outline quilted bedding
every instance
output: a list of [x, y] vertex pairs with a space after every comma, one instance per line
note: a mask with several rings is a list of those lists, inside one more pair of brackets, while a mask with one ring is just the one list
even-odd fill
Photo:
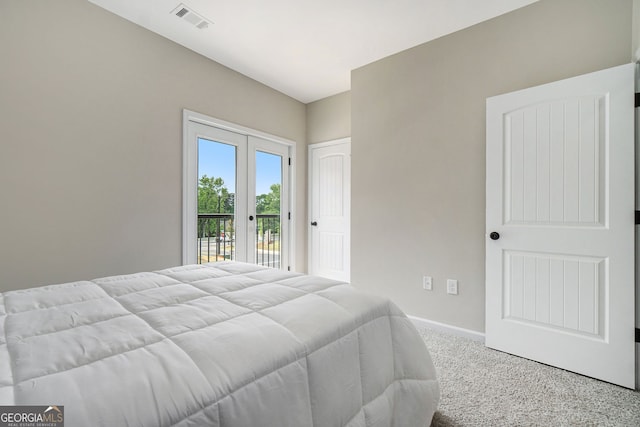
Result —
[[428, 427], [439, 400], [439, 388], [428, 351], [408, 318], [388, 300], [356, 291], [349, 285], [326, 279], [234, 262], [222, 262], [213, 264], [184, 266], [150, 273], [142, 273], [7, 292], [0, 294], [0, 405], [64, 405], [65, 426], [217, 426], [224, 427], [385, 426]]

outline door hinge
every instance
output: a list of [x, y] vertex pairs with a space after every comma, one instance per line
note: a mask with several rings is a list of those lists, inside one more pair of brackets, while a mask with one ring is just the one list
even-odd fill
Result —
[[636, 210], [635, 213], [635, 223], [636, 225], [640, 225], [640, 211], [638, 210]]
[[[291, 166], [291, 159], [289, 156], [288, 161], [288, 165]], [[639, 99], [637, 97], [636, 95], [636, 99]]]
[[635, 100], [634, 104], [635, 108], [639, 108], [640, 106], [640, 93], [635, 93]]
[[291, 271], [291, 267], [289, 265], [287, 268], [287, 271]]
[[636, 343], [640, 343], [640, 328], [635, 328], [635, 341]]
[[[291, 220], [291, 212], [288, 212], [288, 220]], [[637, 213], [636, 215], [636, 221], [637, 219]]]

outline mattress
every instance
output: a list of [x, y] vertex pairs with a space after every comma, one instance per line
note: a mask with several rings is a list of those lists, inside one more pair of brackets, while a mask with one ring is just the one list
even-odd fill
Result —
[[65, 426], [159, 426], [282, 427], [287, 426], [416, 427], [429, 425], [439, 399], [439, 388], [428, 349], [407, 317], [389, 300], [357, 291], [352, 286], [327, 279], [235, 262], [223, 262], [126, 275], [6, 292], [0, 295], [0, 405], [64, 405]]

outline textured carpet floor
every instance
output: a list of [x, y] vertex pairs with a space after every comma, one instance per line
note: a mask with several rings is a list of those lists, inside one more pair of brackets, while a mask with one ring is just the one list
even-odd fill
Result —
[[433, 358], [441, 388], [441, 401], [430, 427], [481, 426], [620, 426], [628, 427], [640, 426], [640, 393], [535, 362], [486, 348], [482, 343], [427, 329], [419, 328]]

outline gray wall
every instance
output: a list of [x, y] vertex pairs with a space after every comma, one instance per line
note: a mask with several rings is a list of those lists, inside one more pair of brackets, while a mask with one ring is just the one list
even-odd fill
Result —
[[640, 60], [640, 4], [640, 0], [633, 0], [632, 37], [632, 56], [633, 60]]
[[307, 115], [306, 134], [308, 143], [314, 143], [330, 141], [351, 136], [351, 92], [344, 92], [318, 101], [307, 104]]
[[0, 290], [168, 267], [181, 264], [182, 109], [185, 108], [299, 142], [297, 202], [298, 224], [296, 247], [297, 269], [306, 269], [306, 183], [305, 105], [133, 24], [83, 0], [1, 0], [0, 11]]
[[[543, 0], [530, 6], [365, 66], [352, 72], [352, 283], [363, 289], [389, 295], [409, 314], [477, 331], [484, 331], [485, 159], [485, 99], [491, 96], [630, 62], [632, 47], [632, 0]], [[446, 278], [459, 279], [459, 296], [450, 296], [445, 293]], [[434, 277], [434, 289], [431, 293], [420, 289], [424, 274]]]

